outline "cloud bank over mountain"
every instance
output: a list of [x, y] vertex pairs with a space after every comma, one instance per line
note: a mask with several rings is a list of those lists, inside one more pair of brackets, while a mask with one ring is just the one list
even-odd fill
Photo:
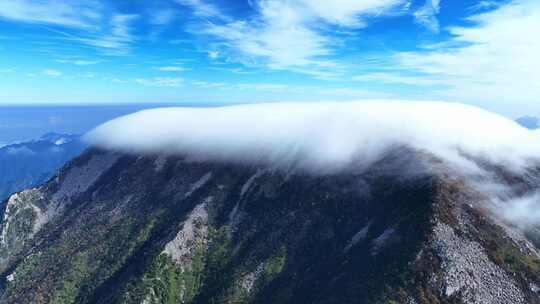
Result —
[[[197, 161], [222, 161], [240, 164], [269, 166], [273, 169], [296, 170], [310, 174], [331, 174], [349, 170], [359, 172], [378, 161], [380, 171], [407, 176], [442, 173], [466, 179], [470, 185], [487, 198], [482, 204], [503, 219], [523, 228], [540, 224], [540, 216], [536, 209], [540, 204], [537, 193], [519, 193], [511, 184], [501, 179], [492, 165], [527, 179], [528, 171], [540, 164], [540, 131], [530, 130], [507, 118], [475, 107], [458, 103], [374, 100], [361, 102], [283, 103], [254, 104], [206, 108], [163, 108], [143, 111], [113, 120], [98, 127], [85, 136], [87, 140], [98, 147], [136, 154], [178, 154]], [[416, 156], [409, 158], [411, 149], [430, 153], [444, 162], [441, 168], [436, 161], [419, 162]], [[538, 184], [532, 180], [530, 184]]]
[[136, 153], [175, 153], [198, 159], [269, 164], [280, 167], [298, 167], [313, 172], [325, 172], [347, 168], [353, 163], [367, 165], [379, 159], [384, 152], [395, 147], [404, 146], [430, 152], [469, 171], [477, 169], [469, 159], [477, 156], [518, 169], [530, 159], [540, 157], [540, 136], [533, 132], [502, 116], [471, 106], [455, 103], [376, 100], [372, 101], [337, 103], [276, 103], [243, 105], [209, 108], [166, 108], [143, 111], [113, 120], [93, 130], [85, 137], [93, 144], [104, 148]]

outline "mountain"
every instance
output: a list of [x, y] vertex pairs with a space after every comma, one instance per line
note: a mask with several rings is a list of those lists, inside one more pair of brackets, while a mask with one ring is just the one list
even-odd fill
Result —
[[539, 129], [540, 127], [540, 119], [536, 117], [530, 116], [524, 116], [517, 119], [516, 118], [516, 122], [517, 122], [524, 127], [530, 129]]
[[60, 168], [69, 160], [80, 154], [86, 146], [77, 135], [73, 135], [52, 133], [49, 133], [36, 140], [7, 145], [0, 148], [0, 201], [4, 200], [11, 194], [21, 190], [39, 185], [49, 179]]
[[[1, 303], [411, 303], [540, 303], [540, 232], [537, 225], [521, 227], [493, 210], [506, 209], [508, 201], [494, 209], [488, 208], [494, 201], [487, 188], [460, 174], [453, 164], [426, 151], [400, 146], [389, 151], [366, 168], [350, 167], [346, 170], [317, 174], [296, 170], [275, 169], [261, 165], [213, 160], [201, 160], [165, 154], [148, 155], [114, 152], [93, 148], [71, 162], [43, 186], [12, 195], [7, 202], [3, 216], [0, 239]], [[508, 197], [530, 198], [540, 186], [540, 164], [531, 161], [523, 170], [512, 170], [504, 164], [485, 158], [469, 157], [471, 161], [509, 189]]]

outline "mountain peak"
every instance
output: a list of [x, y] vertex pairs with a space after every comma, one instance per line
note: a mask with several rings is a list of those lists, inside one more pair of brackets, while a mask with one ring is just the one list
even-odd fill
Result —
[[516, 118], [516, 122], [517, 122], [524, 127], [530, 129], [539, 129], [540, 127], [540, 119], [536, 117], [532, 116], [524, 116], [517, 119]]
[[49, 132], [41, 136], [38, 140], [39, 141], [46, 141], [52, 143], [56, 145], [61, 145], [70, 142], [74, 140], [78, 140], [80, 137], [80, 135], [72, 134], [66, 134], [53, 132]]

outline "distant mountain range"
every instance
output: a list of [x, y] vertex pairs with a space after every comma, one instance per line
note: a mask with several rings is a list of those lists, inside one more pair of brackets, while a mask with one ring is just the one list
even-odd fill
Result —
[[516, 122], [525, 127], [529, 129], [539, 129], [540, 127], [540, 119], [536, 117], [530, 116], [524, 116], [517, 119], [516, 118]]
[[0, 201], [4, 200], [12, 193], [36, 186], [44, 182], [56, 173], [56, 171], [68, 161], [81, 153], [84, 149], [85, 145], [80, 139], [80, 135], [48, 133], [38, 139], [30, 141], [5, 145], [0, 147]]

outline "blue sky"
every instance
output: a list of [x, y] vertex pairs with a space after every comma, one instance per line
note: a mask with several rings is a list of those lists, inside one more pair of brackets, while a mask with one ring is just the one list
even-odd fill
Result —
[[112, 103], [218, 103], [379, 99], [421, 99], [466, 102], [511, 116], [526, 114], [540, 115], [540, 43], [537, 36], [540, 29], [540, 0], [495, 1], [485, 0], [332, 0], [158, 0], [154, 1], [72, 0], [0, 0], [0, 104], [53, 103], [83, 104]]

